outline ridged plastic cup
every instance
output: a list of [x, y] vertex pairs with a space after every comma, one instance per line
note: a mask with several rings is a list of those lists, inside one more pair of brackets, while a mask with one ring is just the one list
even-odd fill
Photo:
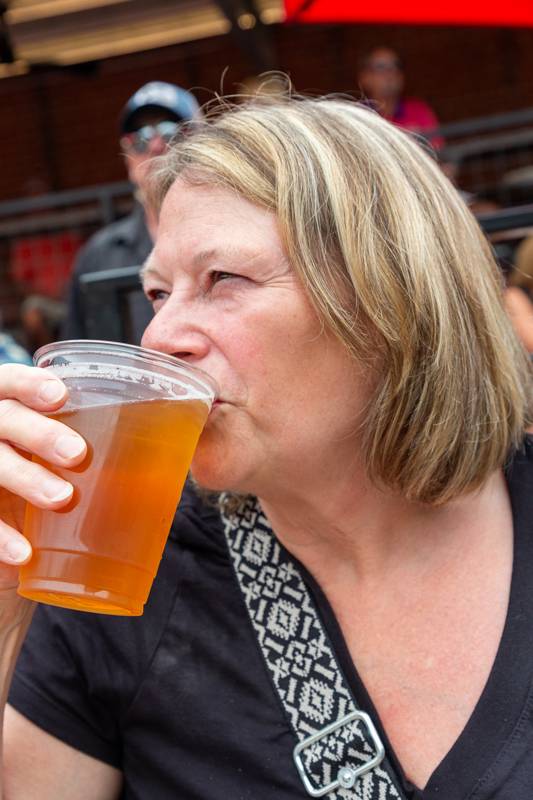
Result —
[[93, 341], [66, 341], [44, 346], [35, 355], [35, 364], [61, 377], [70, 391], [67, 404], [51, 416], [79, 432], [89, 444], [87, 458], [73, 471], [52, 466], [34, 456], [36, 460], [74, 485], [74, 495], [68, 506], [58, 511], [45, 511], [27, 504], [23, 532], [34, 548], [31, 561], [21, 569], [19, 594], [34, 600], [73, 609], [120, 615], [141, 616], [154, 579], [196, 446], [217, 391], [215, 383], [206, 373], [170, 356], [130, 345]]

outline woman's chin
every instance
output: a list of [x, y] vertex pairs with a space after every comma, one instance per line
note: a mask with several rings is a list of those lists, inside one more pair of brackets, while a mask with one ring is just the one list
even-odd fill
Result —
[[192, 462], [190, 472], [197, 484], [204, 489], [217, 492], [228, 491], [240, 494], [254, 494], [255, 482], [250, 481], [241, 459], [234, 460], [228, 457], [227, 449], [217, 457], [213, 451], [207, 452], [199, 447]]
[[203, 453], [200, 445], [194, 457], [191, 466], [190, 472], [196, 483], [204, 489], [220, 492], [232, 488], [233, 481], [227, 460], [214, 457], [212, 454]]
[[224, 485], [221, 480], [217, 479], [215, 475], [205, 474], [204, 472], [195, 470], [191, 467], [190, 473], [196, 484], [203, 490], [214, 492], [222, 492], [227, 490], [227, 486]]
[[207, 426], [200, 438], [191, 465], [191, 473], [196, 482], [203, 488], [214, 491], [233, 491], [239, 493], [249, 493], [246, 485], [250, 482], [246, 481], [249, 465], [243, 457], [249, 450], [238, 445], [239, 437], [226, 435], [219, 430]]

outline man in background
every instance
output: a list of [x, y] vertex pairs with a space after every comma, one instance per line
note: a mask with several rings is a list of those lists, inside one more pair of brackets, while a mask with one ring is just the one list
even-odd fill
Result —
[[[89, 273], [126, 267], [140, 266], [150, 253], [155, 233], [155, 223], [145, 205], [145, 189], [149, 162], [153, 157], [163, 154], [171, 140], [176, 134], [181, 124], [192, 120], [201, 114], [197, 101], [191, 93], [173, 84], [157, 81], [153, 81], [141, 87], [127, 102], [120, 116], [120, 142], [129, 178], [135, 187], [135, 204], [131, 213], [124, 218], [112, 223], [93, 235], [81, 250], [76, 260], [68, 296], [66, 318], [61, 332], [64, 339], [86, 338], [88, 335], [80, 276]], [[134, 322], [133, 338], [139, 342], [143, 330], [151, 315], [150, 306], [140, 294], [134, 296], [131, 312]], [[96, 338], [97, 332], [91, 331], [91, 337]]]
[[[367, 53], [362, 60], [358, 76], [359, 87], [364, 96], [362, 100], [367, 102], [382, 116], [394, 124], [407, 130], [426, 136], [439, 128], [439, 122], [434, 112], [426, 102], [418, 98], [407, 97], [403, 95], [405, 80], [403, 68], [399, 55], [392, 49], [380, 46]], [[442, 138], [429, 136], [429, 140], [434, 148], [439, 149], [443, 144]]]

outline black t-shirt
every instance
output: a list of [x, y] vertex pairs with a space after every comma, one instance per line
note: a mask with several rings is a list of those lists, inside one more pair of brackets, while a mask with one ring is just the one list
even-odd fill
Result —
[[[126, 618], [89, 615], [40, 605], [17, 665], [10, 696], [11, 704], [40, 727], [76, 748], [123, 770], [124, 776], [123, 800], [291, 800], [308, 797], [295, 769], [291, 754], [296, 742], [265, 667], [230, 561], [217, 510], [205, 507], [188, 489], [179, 508], [161, 566], [143, 617]], [[514, 566], [508, 614], [498, 653], [486, 687], [466, 727], [421, 793], [406, 781], [352, 662], [330, 606], [313, 579], [304, 570], [304, 576], [358, 704], [372, 715], [410, 800], [532, 800], [533, 789], [533, 440], [528, 441], [507, 472], [515, 530]]]

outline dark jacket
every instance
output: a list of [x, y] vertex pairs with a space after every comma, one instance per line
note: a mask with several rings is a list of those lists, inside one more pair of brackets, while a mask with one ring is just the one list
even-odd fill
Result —
[[[67, 313], [62, 332], [63, 339], [98, 338], [93, 331], [87, 331], [86, 317], [80, 281], [80, 276], [87, 273], [136, 266], [140, 268], [152, 249], [152, 241], [146, 225], [142, 206], [137, 202], [132, 212], [124, 218], [107, 226], [92, 236], [81, 250], [76, 260], [67, 300]], [[140, 339], [141, 331], [137, 331], [135, 338]]]

